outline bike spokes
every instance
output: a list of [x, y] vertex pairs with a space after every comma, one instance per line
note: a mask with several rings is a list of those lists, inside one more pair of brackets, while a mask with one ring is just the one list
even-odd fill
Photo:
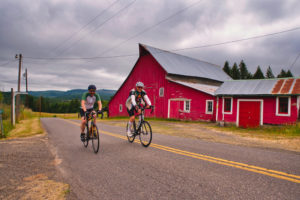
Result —
[[152, 140], [152, 132], [150, 124], [146, 121], [144, 121], [141, 126], [140, 131], [140, 132], [139, 136], [141, 144], [145, 147], [148, 147], [150, 144]]
[[99, 132], [97, 126], [93, 126], [91, 134], [92, 144], [94, 152], [95, 153], [97, 153], [99, 151], [100, 141], [99, 136]]
[[126, 129], [126, 135], [129, 142], [132, 143], [133, 142], [135, 138], [135, 135], [134, 132], [132, 136], [128, 136], [127, 131], [128, 133], [129, 126], [127, 122]]

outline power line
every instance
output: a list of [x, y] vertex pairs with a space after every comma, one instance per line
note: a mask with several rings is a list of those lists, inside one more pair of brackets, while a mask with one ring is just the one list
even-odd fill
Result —
[[235, 40], [229, 41], [218, 43], [205, 45], [192, 47], [179, 49], [174, 49], [170, 51], [179, 51], [192, 49], [203, 48], [216, 46], [232, 43], [244, 41], [249, 40], [261, 38], [271, 36], [280, 34], [288, 32], [295, 31], [300, 29], [300, 27], [296, 27], [294, 28], [278, 32], [272, 33], [261, 35], [251, 37]]
[[4, 66], [9, 64], [10, 63], [14, 62], [16, 60], [11, 60], [5, 63], [0, 65], [0, 66]]
[[[88, 33], [90, 34], [94, 32], [104, 25], [104, 24], [112, 19], [120, 13], [130, 7], [136, 0], [133, 0], [132, 2], [128, 4], [124, 7], [121, 9], [116, 13], [112, 16], [106, 20], [101, 24], [93, 30], [90, 32]], [[74, 42], [66, 48], [61, 51], [60, 54], [61, 54], [65, 52], [71, 48], [72, 46], [76, 44], [80, 41], [86, 37], [86, 35], [82, 37]]]
[[119, 43], [111, 48], [108, 49], [102, 52], [101, 55], [105, 54], [127, 42], [132, 39], [140, 35], [157, 26], [172, 18], [177, 15], [198, 4], [203, 0], [199, 0], [201, 1], [198, 1], [180, 10], [166, 18], [155, 24], [149, 27], [148, 27], [140, 32]]
[[90, 24], [102, 15], [110, 8], [119, 1], [121, 0], [116, 0], [105, 9], [103, 10], [99, 13], [87, 23], [83, 26], [77, 31], [75, 32], [67, 39], [59, 44], [59, 45], [52, 49], [51, 51], [54, 51], [65, 44], [66, 42], [70, 40], [76, 35], [82, 31], [84, 29]]
[[297, 61], [300, 56], [300, 54], [299, 52], [293, 63], [290, 67], [289, 69], [291, 70], [292, 69], [294, 65]]
[[[170, 51], [180, 51], [187, 50], [191, 49], [204, 48], [222, 45], [239, 42], [249, 40], [262, 38], [285, 33], [298, 30], [300, 29], [300, 27], [297, 27], [290, 29], [272, 33], [260, 35], [255, 36], [241, 39], [234, 40], [218, 43], [211, 44], [198, 46], [186, 48], [177, 49], [169, 50]], [[125, 55], [104, 56], [89, 57], [69, 58], [53, 58], [33, 57], [23, 57], [25, 58], [39, 60], [86, 60], [101, 59], [118, 58], [125, 57], [136, 56], [139, 54], [127, 54]], [[300, 54], [299, 54], [296, 60], [295, 61], [299, 58]], [[295, 63], [294, 61], [293, 65]]]

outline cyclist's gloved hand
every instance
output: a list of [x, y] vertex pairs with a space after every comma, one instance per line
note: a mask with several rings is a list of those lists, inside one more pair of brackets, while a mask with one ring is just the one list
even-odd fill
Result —
[[102, 114], [103, 113], [102, 110], [98, 110], [97, 112], [98, 114]]
[[136, 111], [140, 110], [139, 109], [138, 105], [136, 105], [135, 108]]

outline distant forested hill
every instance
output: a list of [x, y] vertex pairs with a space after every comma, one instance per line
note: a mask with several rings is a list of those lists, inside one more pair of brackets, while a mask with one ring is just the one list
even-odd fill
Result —
[[[30, 91], [29, 94], [36, 97], [42, 96], [46, 98], [53, 98], [62, 100], [81, 99], [82, 94], [85, 92], [87, 92], [87, 90], [83, 89], [73, 89], [75, 90], [61, 91], [54, 90], [42, 91]], [[107, 101], [115, 94], [116, 90], [110, 90], [100, 89], [102, 90], [97, 90], [97, 92], [100, 96], [102, 100], [106, 100]]]

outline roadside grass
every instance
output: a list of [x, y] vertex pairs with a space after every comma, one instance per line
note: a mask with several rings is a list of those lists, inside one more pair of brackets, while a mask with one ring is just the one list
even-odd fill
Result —
[[41, 125], [40, 120], [39, 118], [29, 118], [31, 119], [26, 119], [22, 120], [17, 124], [16, 125], [14, 129], [8, 133], [7, 139], [9, 139], [21, 137], [26, 137], [44, 133], [43, 127], [42, 129]]
[[254, 137], [268, 139], [272, 139], [293, 138], [300, 138], [300, 122], [297, 123], [292, 125], [266, 125], [261, 127], [255, 128], [243, 128], [237, 127], [234, 125], [229, 125], [224, 127], [220, 127], [216, 126], [214, 128], [218, 130], [234, 133], [244, 137]]

